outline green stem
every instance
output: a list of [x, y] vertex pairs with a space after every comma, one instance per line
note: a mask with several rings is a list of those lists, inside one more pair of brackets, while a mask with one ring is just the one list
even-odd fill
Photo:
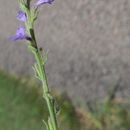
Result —
[[51, 123], [52, 127], [53, 125], [53, 130], [58, 130], [57, 122], [55, 110], [54, 106], [55, 108], [53, 101], [54, 100], [50, 93], [48, 85], [47, 78], [45, 70], [45, 66], [42, 65], [41, 60], [41, 56], [39, 52], [38, 50], [36, 56], [38, 57], [36, 58], [39, 66], [39, 68], [41, 72], [42, 78], [43, 92], [43, 96], [45, 99], [48, 107]]
[[[58, 130], [58, 128], [56, 114], [54, 100], [55, 99], [51, 96], [48, 85], [47, 78], [45, 70], [45, 65], [43, 60], [44, 60], [40, 51], [37, 45], [36, 38], [35, 39], [34, 25], [34, 21], [36, 20], [34, 20], [36, 16], [35, 17], [36, 13], [35, 15], [36, 12], [32, 12], [31, 7], [30, 9], [30, 4], [31, 0], [26, 0], [26, 3], [24, 0], [20, 0], [21, 5], [24, 5], [24, 9], [27, 16], [27, 21], [25, 23], [26, 28], [27, 32], [27, 34], [32, 38], [29, 41], [30, 44], [29, 47], [31, 46], [32, 47], [31, 49], [33, 50], [31, 50], [35, 57], [37, 63], [35, 67], [37, 67], [34, 69], [38, 69], [36, 71], [36, 73], [40, 74], [37, 76], [39, 76], [38, 78], [42, 81], [43, 91], [43, 97], [45, 98], [47, 105], [50, 117], [48, 120], [48, 123], [47, 123], [49, 130]], [[34, 10], [34, 11], [38, 11], [36, 10], [38, 9]]]
[[30, 29], [30, 32], [32, 39], [31, 45], [36, 49], [35, 54], [35, 58], [40, 72], [41, 78], [43, 89], [43, 97], [45, 98], [47, 105], [50, 117], [50, 121], [48, 125], [50, 124], [52, 129], [49, 130], [58, 130], [57, 120], [56, 115], [55, 109], [54, 100], [53, 96], [51, 96], [48, 85], [46, 73], [45, 68], [45, 64], [44, 66], [42, 59], [43, 61], [41, 53], [38, 48], [37, 46], [34, 30], [32, 29]]

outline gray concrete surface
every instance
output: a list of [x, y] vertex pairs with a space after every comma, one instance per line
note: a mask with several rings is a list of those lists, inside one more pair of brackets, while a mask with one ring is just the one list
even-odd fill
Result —
[[[119, 81], [120, 88], [117, 94], [119, 96], [130, 98], [130, 0], [71, 0], [55, 0], [54, 4], [50, 6], [46, 5], [41, 8], [39, 18], [36, 27], [37, 34], [37, 38], [39, 42], [39, 45], [43, 47], [47, 50], [49, 50], [49, 56], [48, 60], [47, 69], [49, 84], [52, 87], [60, 89], [62, 91], [67, 91], [72, 99], [80, 100], [91, 100], [97, 98], [103, 98], [106, 94], [112, 85]], [[19, 23], [15, 18], [18, 8], [17, 0], [14, 1], [0, 0], [0, 67], [8, 72], [17, 74], [22, 76], [30, 74], [32, 75], [32, 71], [31, 67], [34, 61], [32, 56], [27, 52], [26, 43], [22, 42], [13, 43], [8, 40], [9, 36], [15, 34], [15, 31], [19, 25]]]

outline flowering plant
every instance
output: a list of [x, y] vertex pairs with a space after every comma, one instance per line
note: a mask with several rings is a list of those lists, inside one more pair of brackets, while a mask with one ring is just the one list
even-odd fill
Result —
[[35, 77], [39, 79], [42, 83], [43, 89], [43, 96], [47, 104], [48, 109], [49, 113], [48, 121], [43, 120], [47, 128], [47, 130], [58, 130], [57, 118], [56, 113], [57, 115], [57, 111], [55, 105], [55, 101], [53, 97], [50, 92], [50, 90], [48, 86], [47, 78], [45, 69], [45, 65], [47, 57], [48, 56], [43, 57], [42, 54], [42, 50], [44, 49], [41, 49], [38, 47], [35, 35], [34, 28], [34, 24], [37, 19], [38, 15], [38, 11], [39, 7], [40, 7], [45, 4], [53, 4], [51, 3], [55, 0], [37, 0], [37, 2], [33, 5], [35, 6], [31, 6], [31, 1], [33, 0], [19, 0], [20, 10], [18, 13], [17, 18], [19, 21], [24, 23], [24, 26], [20, 26], [16, 32], [16, 34], [10, 38], [14, 41], [22, 40], [26, 40], [28, 43], [28, 47], [30, 51], [31, 51], [35, 58], [36, 62], [33, 67], [35, 73]]

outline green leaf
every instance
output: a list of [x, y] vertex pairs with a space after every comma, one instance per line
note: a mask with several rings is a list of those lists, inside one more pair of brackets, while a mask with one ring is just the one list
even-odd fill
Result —
[[39, 73], [36, 68], [35, 65], [31, 68], [33, 68], [35, 75], [36, 78], [40, 80], [41, 80], [40, 75], [39, 77]]
[[33, 54], [36, 54], [37, 50], [36, 48], [35, 48], [31, 45], [29, 45], [28, 48]]
[[49, 130], [49, 127], [48, 122], [47, 124], [45, 120], [43, 120], [43, 122], [45, 125], [47, 129], [48, 130]]
[[37, 20], [38, 14], [39, 13], [37, 9], [31, 9], [31, 20], [34, 25], [34, 22]]
[[29, 10], [25, 2], [21, 1], [20, 3], [20, 7], [21, 11], [26, 12], [24, 13], [28, 13], [28, 9]]

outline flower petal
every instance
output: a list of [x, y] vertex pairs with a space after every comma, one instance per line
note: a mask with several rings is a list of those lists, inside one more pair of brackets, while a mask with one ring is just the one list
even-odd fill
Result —
[[12, 41], [23, 40], [31, 40], [31, 39], [27, 34], [26, 36], [26, 31], [25, 27], [19, 27], [17, 31], [16, 30], [16, 35], [10, 38]]
[[50, 4], [55, 0], [38, 0], [36, 4], [38, 6], [40, 6], [44, 4]]
[[17, 17], [17, 19], [23, 22], [26, 22], [27, 20], [26, 12], [25, 14], [23, 11], [19, 11]]
[[26, 32], [26, 31], [25, 27], [21, 27], [23, 26], [19, 27], [16, 33], [17, 36], [21, 36], [19, 35], [25, 36]]

